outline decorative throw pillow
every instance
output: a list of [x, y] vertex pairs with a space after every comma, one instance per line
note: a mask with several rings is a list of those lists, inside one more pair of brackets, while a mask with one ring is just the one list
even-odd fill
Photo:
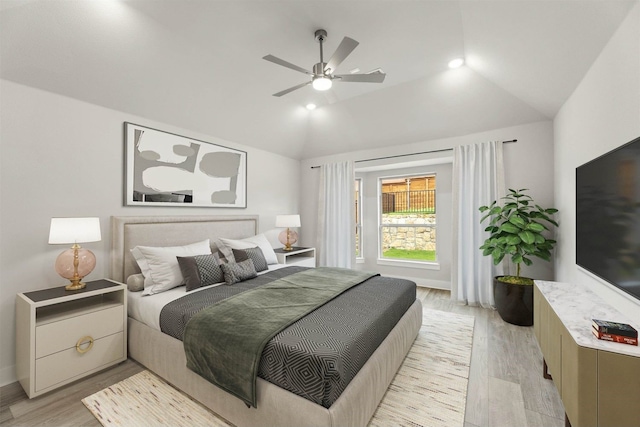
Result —
[[183, 284], [183, 278], [176, 256], [193, 256], [198, 255], [211, 254], [209, 239], [188, 245], [171, 247], [159, 247], [137, 246], [131, 250], [131, 252], [138, 264], [144, 277], [144, 288], [143, 295], [149, 295], [154, 294], [168, 290]]
[[[258, 246], [262, 251], [265, 258], [268, 264], [277, 264], [278, 260], [273, 248], [264, 234], [261, 234], [240, 240], [236, 240], [223, 238], [218, 239], [224, 244], [222, 245], [232, 249], [246, 249]], [[226, 253], [224, 257], [227, 257]]]
[[223, 282], [224, 276], [219, 264], [219, 257], [217, 253], [208, 255], [198, 255], [191, 257], [176, 257], [184, 279], [187, 292], [201, 287]]
[[223, 258], [221, 263], [228, 262], [235, 262], [235, 260], [231, 247], [227, 246], [221, 239], [215, 238], [213, 240], [214, 243], [217, 247], [219, 252], [222, 256]]
[[248, 259], [238, 263], [226, 263], [221, 265], [224, 275], [225, 282], [228, 286], [257, 276], [256, 270], [252, 260]]
[[252, 260], [256, 271], [259, 272], [266, 270], [268, 270], [268, 265], [262, 251], [258, 246], [253, 248], [243, 249], [232, 249], [233, 254], [236, 262], [244, 261], [248, 259]]
[[133, 292], [140, 292], [144, 290], [144, 276], [141, 274], [133, 274], [128, 277], [126, 283], [127, 283], [128, 291]]

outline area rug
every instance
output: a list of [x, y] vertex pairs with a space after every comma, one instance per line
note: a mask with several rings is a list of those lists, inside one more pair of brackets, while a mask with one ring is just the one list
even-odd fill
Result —
[[[463, 427], [473, 334], [474, 318], [470, 316], [425, 309], [423, 313], [423, 324], [418, 336], [370, 422], [370, 427], [387, 426], [442, 427]], [[149, 371], [144, 371], [83, 399], [84, 404], [104, 427], [119, 426], [144, 427], [157, 425], [183, 427], [202, 426], [228, 427], [230, 424], [170, 385]]]

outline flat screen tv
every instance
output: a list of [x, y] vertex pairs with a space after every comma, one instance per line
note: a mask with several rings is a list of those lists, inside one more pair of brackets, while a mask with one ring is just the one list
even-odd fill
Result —
[[579, 266], [634, 297], [640, 300], [640, 137], [583, 165], [576, 168], [576, 261]]

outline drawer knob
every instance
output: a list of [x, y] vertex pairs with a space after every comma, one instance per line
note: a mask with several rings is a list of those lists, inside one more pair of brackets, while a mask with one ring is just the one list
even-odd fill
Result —
[[[92, 348], [94, 343], [94, 339], [90, 336], [86, 336], [79, 339], [76, 344], [76, 351], [81, 354], [83, 354], [87, 352]], [[82, 346], [88, 344], [87, 346], [83, 348]]]

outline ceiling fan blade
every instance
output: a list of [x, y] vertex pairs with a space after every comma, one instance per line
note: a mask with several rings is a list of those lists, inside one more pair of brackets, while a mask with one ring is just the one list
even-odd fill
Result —
[[283, 60], [272, 55], [267, 55], [263, 57], [263, 59], [288, 68], [303, 73], [310, 75], [312, 75], [312, 73], [305, 69], [296, 65]]
[[371, 73], [369, 74], [360, 74], [340, 75], [336, 75], [333, 77], [338, 78], [342, 81], [347, 82], [361, 82], [378, 83], [382, 83], [387, 75], [383, 73]]
[[309, 85], [313, 82], [309, 81], [292, 87], [284, 90], [280, 92], [273, 94], [273, 96], [278, 97], [285, 95], [291, 92], [301, 88], [305, 86]]
[[358, 46], [359, 42], [355, 41], [355, 40], [348, 37], [344, 37], [340, 44], [334, 53], [325, 66], [324, 71], [328, 73], [333, 73], [336, 69], [351, 52]]

